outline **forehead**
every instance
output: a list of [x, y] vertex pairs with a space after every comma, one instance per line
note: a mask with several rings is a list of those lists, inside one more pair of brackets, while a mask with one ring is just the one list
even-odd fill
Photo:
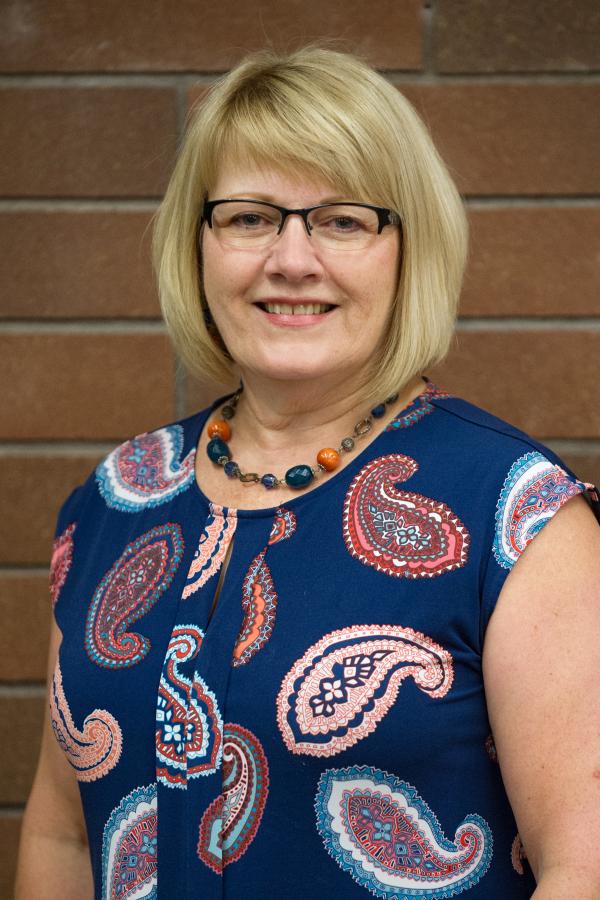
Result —
[[289, 171], [266, 164], [229, 161], [220, 166], [210, 199], [230, 199], [236, 197], [244, 197], [262, 199], [281, 205], [296, 207], [308, 206], [339, 199], [350, 199], [340, 185], [336, 185], [315, 173], [304, 171]]

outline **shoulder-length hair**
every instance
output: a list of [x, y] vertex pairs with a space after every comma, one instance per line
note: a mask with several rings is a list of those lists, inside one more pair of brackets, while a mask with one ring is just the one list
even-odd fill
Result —
[[206, 323], [207, 303], [203, 295], [198, 227], [204, 199], [209, 197], [223, 161], [250, 162], [295, 174], [310, 174], [327, 181], [349, 198], [397, 210], [403, 220], [399, 285], [378, 357], [365, 377], [365, 397], [370, 400], [390, 395], [443, 359], [451, 342], [467, 251], [468, 229], [464, 208], [457, 190], [422, 121], [408, 100], [382, 76], [352, 55], [312, 46], [283, 55], [267, 50], [250, 55], [211, 88], [190, 117], [185, 139], [162, 203], [155, 219], [153, 254], [163, 316], [179, 357], [196, 378], [228, 384], [236, 377], [235, 366], [219, 337]]

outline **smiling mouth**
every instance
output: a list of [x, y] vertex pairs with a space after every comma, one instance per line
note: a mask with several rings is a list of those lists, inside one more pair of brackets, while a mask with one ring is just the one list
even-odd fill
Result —
[[281, 315], [317, 315], [324, 314], [335, 308], [334, 305], [310, 303], [302, 304], [267, 303], [258, 303], [257, 306], [267, 313]]

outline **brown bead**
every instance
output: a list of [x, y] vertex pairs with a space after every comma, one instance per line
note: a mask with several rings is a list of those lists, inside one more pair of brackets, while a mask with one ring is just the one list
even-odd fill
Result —
[[334, 448], [322, 448], [317, 455], [317, 462], [328, 472], [335, 470], [340, 465], [340, 455]]
[[231, 436], [231, 429], [227, 421], [221, 420], [215, 420], [208, 425], [208, 434], [210, 438], [219, 438], [226, 442], [230, 440]]

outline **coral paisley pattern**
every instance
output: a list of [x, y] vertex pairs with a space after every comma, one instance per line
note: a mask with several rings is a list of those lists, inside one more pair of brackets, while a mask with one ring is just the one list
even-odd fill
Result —
[[271, 545], [290, 538], [296, 532], [297, 522], [294, 512], [283, 507], [279, 507], [276, 511], [268, 543]]
[[82, 732], [76, 728], [64, 693], [60, 663], [57, 659], [53, 677], [50, 701], [51, 722], [57, 740], [75, 771], [78, 781], [91, 782], [104, 776], [116, 765], [120, 757], [122, 748], [122, 731], [116, 719], [106, 710], [95, 709], [86, 717]]
[[146, 614], [170, 585], [183, 553], [183, 539], [180, 526], [172, 523], [165, 523], [141, 535], [128, 546], [104, 577], [96, 590], [88, 611], [85, 634], [85, 645], [89, 658], [98, 665], [110, 668], [122, 668], [137, 664], [146, 656], [150, 648], [150, 642], [143, 636], [127, 630], [131, 624]]
[[310, 647], [285, 676], [277, 700], [277, 720], [286, 746], [292, 753], [316, 756], [331, 756], [346, 749], [373, 732], [395, 702], [403, 680], [411, 676], [420, 690], [434, 698], [446, 696], [452, 684], [454, 675], [451, 655], [429, 638], [409, 628], [381, 625], [358, 625], [332, 632]]
[[268, 794], [269, 777], [267, 759], [260, 743], [254, 734], [239, 724], [229, 723], [225, 725], [223, 759], [223, 793], [210, 804], [203, 816], [200, 824], [197, 851], [199, 858], [217, 874], [221, 873], [224, 866], [236, 861], [245, 853], [255, 836], [260, 824]]
[[115, 448], [96, 468], [96, 479], [99, 490], [107, 505], [123, 512], [135, 513], [144, 508], [162, 505], [190, 486], [195, 478], [195, 447], [191, 450], [184, 459], [180, 460], [185, 432], [180, 424], [174, 424], [149, 433], [143, 433]]
[[446, 839], [435, 815], [413, 787], [384, 771], [365, 766], [355, 766], [350, 768], [326, 770], [321, 777], [316, 798], [317, 826], [329, 855], [357, 882], [376, 896], [396, 900], [414, 897], [423, 897], [435, 900], [454, 896], [474, 886], [485, 874], [491, 862], [492, 836], [488, 825], [479, 815], [468, 815], [458, 827], [453, 843]]
[[191, 564], [181, 598], [186, 599], [205, 585], [207, 581], [220, 570], [236, 530], [237, 519], [235, 510], [230, 510], [225, 514], [223, 507], [211, 504], [207, 523], [199, 541], [199, 545]]
[[[275, 622], [277, 597], [270, 570], [266, 561], [267, 547], [252, 562], [243, 582], [242, 593], [242, 606], [244, 613], [244, 620], [233, 652], [232, 665], [238, 667], [248, 662], [271, 637]], [[282, 507], [276, 511], [267, 546], [273, 545], [290, 538], [296, 530], [296, 518], [293, 512]]]
[[451, 396], [446, 391], [429, 382], [425, 390], [415, 402], [415, 408], [405, 413], [402, 412], [389, 423], [385, 430], [392, 431], [409, 427], [415, 424], [426, 415], [430, 414], [435, 408], [430, 401], [434, 399], [447, 399]]
[[158, 897], [157, 888], [157, 808], [156, 785], [137, 788], [127, 795], [113, 811], [104, 829], [102, 855], [102, 900], [154, 900]]
[[194, 676], [193, 681], [180, 671], [180, 667], [197, 656], [204, 636], [202, 631], [193, 625], [180, 625], [174, 629], [168, 648], [159, 687], [156, 716], [156, 748], [158, 781], [168, 787], [185, 788], [189, 779], [213, 773], [217, 770], [221, 759], [223, 725], [216, 698], [199, 675]]
[[494, 554], [498, 564], [504, 568], [510, 569], [530, 542], [559, 509], [573, 496], [592, 486], [575, 481], [562, 469], [548, 460], [540, 453], [536, 451], [523, 455], [513, 464], [503, 485], [497, 506]]
[[343, 529], [347, 548], [352, 555], [366, 565], [390, 576], [408, 578], [435, 577], [465, 565], [470, 538], [465, 526], [445, 504], [418, 494], [401, 491], [395, 485], [408, 479], [419, 469], [415, 459], [399, 454], [389, 454], [375, 459], [361, 470], [351, 483], [345, 499]]
[[73, 553], [73, 535], [76, 527], [76, 523], [71, 523], [54, 541], [49, 573], [50, 593], [53, 607], [55, 606], [70, 569], [72, 563]]

